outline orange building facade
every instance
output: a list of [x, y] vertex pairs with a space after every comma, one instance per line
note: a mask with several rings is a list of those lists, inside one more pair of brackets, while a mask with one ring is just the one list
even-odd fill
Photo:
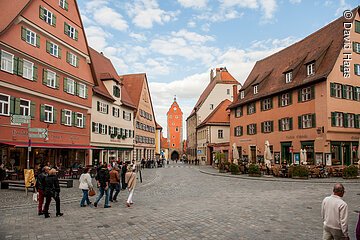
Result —
[[182, 156], [182, 151], [183, 127], [183, 114], [177, 102], [175, 97], [173, 102], [167, 113], [167, 138], [169, 142], [169, 157], [173, 160], [180, 159]]
[[347, 165], [358, 162], [357, 152], [359, 146], [360, 130], [360, 30], [359, 7], [353, 11], [355, 17], [351, 19], [340, 18], [300, 41], [256, 63], [240, 92], [234, 91], [237, 96], [234, 102], [228, 107], [231, 111], [230, 120], [230, 146], [236, 143], [241, 157], [248, 158], [250, 162], [258, 162], [263, 160], [265, 141], [269, 141], [271, 150], [273, 154], [273, 163], [278, 164], [283, 163], [298, 164], [302, 161], [301, 154], [305, 154], [306, 164]]
[[[29, 1], [22, 0], [9, 4], [5, 0], [0, 3], [2, 11], [6, 13], [0, 25], [0, 50], [1, 54], [0, 91], [0, 160], [5, 162], [10, 161], [13, 166], [22, 169], [26, 167], [29, 142], [32, 150], [29, 155], [29, 164], [31, 168], [49, 161], [53, 166], [57, 165], [70, 166], [76, 161], [83, 165], [89, 164], [88, 150], [90, 146], [90, 114], [93, 79], [90, 67], [90, 60], [87, 43], [76, 1], [72, 0], [56, 1], [47, 1], [37, 0]], [[30, 116], [30, 124], [14, 124], [11, 120], [12, 115]], [[29, 125], [33, 128], [46, 129], [47, 134], [39, 137], [29, 138]]]

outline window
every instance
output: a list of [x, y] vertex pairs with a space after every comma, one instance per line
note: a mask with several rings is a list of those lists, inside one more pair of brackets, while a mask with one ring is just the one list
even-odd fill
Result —
[[292, 71], [285, 73], [285, 82], [288, 83], [292, 82], [292, 78], [293, 74], [292, 76]]
[[59, 6], [62, 8], [66, 10], [68, 10], [68, 5], [67, 0], [59, 0]]
[[313, 86], [311, 87], [303, 88], [300, 90], [299, 91], [299, 102], [303, 102], [308, 101], [314, 99], [314, 88]]
[[264, 121], [266, 122], [262, 122], [262, 132], [264, 133], [268, 133], [273, 132], [273, 121]]
[[10, 108], [10, 96], [8, 95], [0, 94], [0, 115], [4, 115], [9, 116], [10, 110], [9, 112]]
[[36, 33], [33, 32], [27, 29], [26, 32], [26, 42], [30, 44], [35, 46], [36, 44]]
[[93, 122], [93, 127], [92, 128], [93, 132], [98, 133], [99, 133], [99, 129], [100, 131], [99, 127], [99, 123]]
[[179, 131], [178, 127], [176, 127], [175, 130], [177, 133]]
[[279, 120], [279, 131], [287, 131], [292, 130], [293, 126], [292, 128], [292, 118], [283, 118]]
[[218, 137], [219, 139], [223, 139], [223, 130], [218, 130]]
[[73, 125], [72, 124], [72, 111], [70, 110], [63, 110], [63, 124], [69, 126]]
[[342, 127], [344, 126], [344, 122], [343, 113], [339, 112], [333, 112], [331, 113], [332, 117], [332, 126], [338, 127]]
[[67, 62], [71, 65], [75, 67], [78, 67], [78, 57], [74, 54], [70, 52], [67, 52]]
[[235, 117], [241, 117], [242, 115], [242, 107], [236, 107], [235, 112]]
[[345, 99], [349, 99], [352, 100], [353, 98], [353, 87], [351, 86], [345, 85], [343, 86], [344, 90], [344, 97]]
[[272, 108], [272, 99], [270, 98], [268, 98], [261, 101], [261, 107], [263, 111], [264, 111], [268, 110]]
[[354, 64], [354, 69], [355, 75], [356, 75], [360, 76], [360, 64]]
[[355, 114], [347, 113], [348, 114], [344, 114], [344, 127], [353, 128], [355, 127]]
[[280, 96], [280, 106], [282, 107], [287, 106], [291, 104], [291, 93], [285, 93], [281, 95]]
[[356, 87], [356, 89], [354, 86], [354, 100], [360, 101], [360, 87]]
[[240, 92], [240, 99], [243, 99], [245, 95], [244, 90]]
[[47, 49], [46, 49], [48, 53], [52, 55], [52, 56], [59, 57], [60, 57], [60, 49], [58, 45], [52, 42], [47, 41]]
[[258, 85], [255, 85], [253, 88], [254, 95], [255, 94], [259, 93], [258, 92]]
[[106, 104], [102, 102], [99, 102], [98, 100], [97, 105], [97, 110], [102, 113], [107, 114], [108, 112], [108, 104]]
[[238, 126], [236, 127], [235, 127], [234, 131], [234, 135], [237, 136], [242, 136], [243, 134], [243, 130], [242, 126]]
[[99, 125], [100, 130], [100, 134], [106, 134], [106, 132], [107, 126], [102, 124]]
[[315, 114], [308, 114], [300, 116], [299, 117], [298, 119], [299, 129], [303, 129], [315, 127], [316, 126], [315, 121], [316, 117], [315, 119]]
[[251, 124], [247, 126], [248, 130], [247, 128], [248, 135], [252, 135], [256, 134], [256, 124]]
[[73, 39], [78, 40], [78, 31], [73, 27], [65, 22], [64, 25], [64, 33], [69, 36], [69, 37]]
[[44, 8], [40, 6], [40, 18], [50, 25], [55, 26], [56, 20], [56, 18], [54, 14], [50, 11], [45, 8]]
[[247, 111], [248, 115], [255, 113], [256, 111], [255, 103], [251, 103], [247, 105]]
[[30, 106], [31, 102], [28, 100], [20, 99], [20, 115], [29, 116], [30, 114], [30, 108], [31, 104]]
[[82, 113], [76, 113], [76, 127], [83, 128], [84, 126], [84, 117]]
[[230, 95], [230, 89], [227, 89], [227, 95]]
[[87, 98], [87, 88], [85, 84], [79, 83], [77, 84], [78, 90], [78, 96], [82, 98]]
[[114, 96], [119, 98], [120, 96], [120, 88], [117, 86], [113, 86], [113, 94]]
[[54, 121], [53, 116], [54, 118], [53, 107], [54, 106], [46, 105], [45, 106], [44, 111], [45, 115], [44, 122], [46, 122], [53, 123]]
[[123, 119], [128, 120], [126, 121], [131, 121], [131, 113], [130, 113], [123, 111]]
[[214, 106], [213, 104], [210, 104], [210, 110], [213, 110]]
[[46, 85], [50, 87], [55, 88], [56, 86], [56, 73], [52, 71], [49, 70], [45, 71], [47, 72], [46, 77]]
[[353, 42], [353, 51], [357, 53], [360, 53], [360, 43], [356, 42]]
[[360, 22], [355, 20], [355, 31], [356, 33], [360, 33]]
[[72, 79], [68, 78], [64, 78], [64, 82], [65, 92], [66, 92], [70, 94], [74, 94], [75, 92], [75, 81]]
[[113, 116], [116, 117], [120, 117], [120, 109], [115, 107], [113, 107]]
[[315, 62], [307, 64], [306, 69], [307, 67], [307, 76], [310, 76], [315, 74]]
[[329, 94], [333, 97], [340, 98], [342, 98], [342, 84], [334, 83], [330, 83], [330, 89], [331, 93]]
[[11, 73], [13, 73], [13, 67], [14, 59], [14, 55], [2, 50], [1, 53], [1, 70]]
[[32, 80], [33, 80], [33, 78], [34, 64], [31, 62], [24, 59], [23, 62], [23, 72], [22, 76], [27, 79]]

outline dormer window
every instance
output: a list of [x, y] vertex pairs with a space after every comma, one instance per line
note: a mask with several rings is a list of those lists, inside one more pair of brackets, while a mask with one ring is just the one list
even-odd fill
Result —
[[120, 97], [120, 88], [117, 86], [113, 86], [113, 95], [118, 98]]
[[254, 89], [254, 94], [257, 94], [258, 92], [258, 85], [255, 85], [253, 89]]
[[307, 64], [306, 69], [307, 67], [307, 76], [310, 76], [315, 74], [315, 62], [314, 62]]
[[240, 99], [243, 99], [245, 94], [244, 91], [244, 90], [240, 92]]
[[292, 80], [293, 74], [292, 76], [292, 71], [285, 73], [285, 82], [288, 83], [292, 82]]

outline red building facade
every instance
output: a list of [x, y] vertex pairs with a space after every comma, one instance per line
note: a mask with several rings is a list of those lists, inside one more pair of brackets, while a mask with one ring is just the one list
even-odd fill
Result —
[[177, 102], [176, 101], [176, 96], [170, 108], [167, 113], [167, 129], [168, 133], [167, 135], [169, 143], [169, 153], [171, 160], [180, 159], [182, 155], [182, 137], [183, 127], [182, 122], [183, 118], [183, 114]]

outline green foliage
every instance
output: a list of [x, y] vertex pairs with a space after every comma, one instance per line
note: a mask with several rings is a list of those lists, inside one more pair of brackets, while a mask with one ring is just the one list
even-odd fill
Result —
[[309, 175], [309, 171], [307, 167], [303, 165], [298, 165], [294, 166], [291, 166], [289, 170], [289, 176], [291, 171], [291, 176], [294, 177], [306, 177], [306, 179]]
[[233, 174], [238, 174], [240, 172], [239, 167], [239, 166], [233, 163], [231, 163], [229, 167], [230, 168], [230, 172]]
[[220, 163], [225, 161], [225, 154], [220, 152], [216, 152], [215, 154], [215, 158], [220, 161], [218, 162]]
[[251, 174], [261, 174], [259, 165], [255, 164], [250, 164], [249, 167], [248, 173]]
[[351, 165], [349, 166], [344, 168], [343, 173], [343, 178], [356, 178], [358, 175], [358, 169], [355, 165]]

